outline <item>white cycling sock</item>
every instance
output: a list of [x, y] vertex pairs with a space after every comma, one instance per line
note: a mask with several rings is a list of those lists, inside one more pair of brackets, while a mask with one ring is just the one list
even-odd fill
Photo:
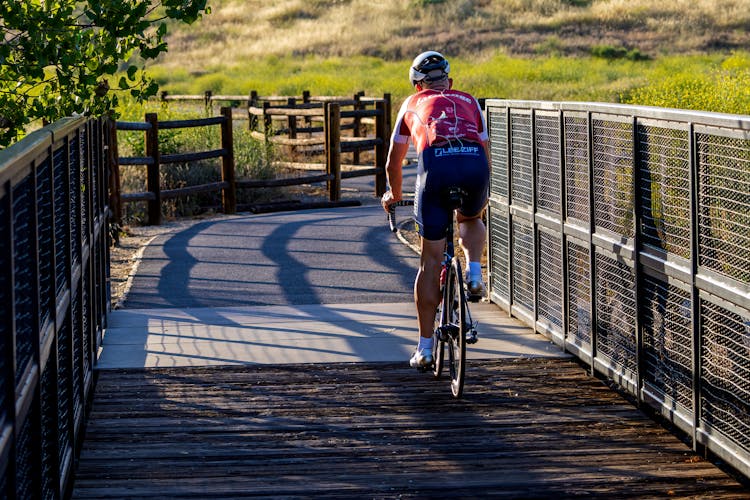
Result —
[[469, 275], [471, 279], [477, 280], [481, 280], [482, 275], [481, 266], [481, 262], [469, 262]]
[[433, 343], [433, 338], [431, 337], [427, 338], [420, 336], [417, 348], [417, 350], [430, 349], [432, 349]]

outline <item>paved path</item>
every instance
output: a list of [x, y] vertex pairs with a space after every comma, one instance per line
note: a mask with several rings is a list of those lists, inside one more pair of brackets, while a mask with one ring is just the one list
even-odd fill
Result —
[[[353, 362], [406, 362], [417, 338], [416, 317], [412, 288], [419, 257], [389, 231], [384, 213], [372, 195], [362, 195], [363, 206], [254, 215], [243, 214], [196, 222], [157, 237], [147, 246], [122, 308], [112, 312], [103, 342], [98, 369], [179, 366], [211, 366], [243, 363], [262, 364]], [[491, 304], [474, 304], [475, 320], [479, 321], [480, 342], [469, 348], [470, 358], [501, 358], [525, 356], [564, 356], [558, 348]], [[409, 218], [409, 209], [401, 209], [399, 219]]]
[[160, 235], [146, 248], [124, 305], [124, 309], [286, 305], [308, 304], [394, 302], [411, 300], [411, 290], [418, 260], [415, 254], [390, 233], [383, 210], [374, 204], [364, 206], [226, 217], [200, 222], [174, 232]]

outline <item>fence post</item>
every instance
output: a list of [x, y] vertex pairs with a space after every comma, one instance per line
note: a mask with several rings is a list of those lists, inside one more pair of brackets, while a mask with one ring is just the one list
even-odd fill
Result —
[[332, 102], [325, 105], [325, 118], [324, 122], [325, 134], [326, 166], [327, 173], [333, 175], [333, 179], [328, 181], [329, 197], [330, 201], [339, 201], [341, 190], [341, 156], [340, 133], [340, 104]]
[[[375, 166], [377, 170], [375, 177], [375, 196], [380, 197], [385, 193], [386, 189], [387, 181], [385, 169], [389, 146], [388, 115], [389, 106], [387, 100], [376, 102], [376, 107], [378, 114], [376, 115], [375, 134], [379, 141], [375, 148]], [[391, 95], [385, 94], [389, 97]]]
[[225, 214], [232, 214], [236, 213], [236, 186], [234, 164], [233, 141], [232, 107], [222, 107], [220, 111], [224, 119], [221, 125], [221, 141], [224, 152], [222, 156], [222, 181], [228, 183], [228, 186], [222, 190], [222, 198], [223, 210]]
[[[310, 96], [311, 98], [310, 91], [305, 89], [302, 93], [302, 102], [306, 104], [310, 103], [311, 101]], [[312, 126], [312, 119], [313, 118], [308, 115], [304, 116], [305, 127], [309, 127], [308, 128]], [[312, 133], [308, 134], [312, 136]]]
[[263, 132], [266, 136], [266, 140], [268, 143], [268, 138], [272, 131], [272, 118], [268, 111], [270, 107], [270, 101], [264, 101], [262, 106], [263, 110]]
[[206, 90], [204, 94], [204, 101], [207, 112], [208, 111], [210, 110], [212, 95], [212, 91], [210, 90]]
[[[361, 132], [360, 128], [361, 126], [361, 118], [357, 112], [358, 112], [364, 108], [361, 101], [361, 97], [364, 95], [364, 91], [361, 91], [353, 95], [355, 103], [353, 107], [355, 112], [355, 116], [353, 119], [353, 137], [361, 137]], [[352, 163], [356, 165], [360, 165], [360, 152], [358, 148], [357, 150], [353, 151], [352, 159]]]
[[[297, 116], [291, 114], [287, 116], [288, 120], [288, 137], [292, 139], [297, 138]], [[291, 110], [296, 107], [296, 100], [293, 96], [287, 99], [287, 104]]]
[[109, 134], [108, 167], [110, 169], [109, 186], [109, 202], [113, 220], [118, 228], [115, 232], [115, 242], [119, 245], [119, 229], [122, 225], [121, 196], [121, 187], [119, 167], [119, 157], [117, 135], [117, 125], [115, 120], [111, 118], [106, 118], [105, 123]]
[[148, 210], [148, 225], [160, 225], [161, 221], [161, 201], [160, 184], [159, 165], [160, 159], [158, 139], [158, 118], [156, 113], [147, 113], [146, 120], [151, 126], [146, 132], [146, 155], [152, 159], [151, 164], [147, 166], [147, 189], [154, 197], [147, 202]]

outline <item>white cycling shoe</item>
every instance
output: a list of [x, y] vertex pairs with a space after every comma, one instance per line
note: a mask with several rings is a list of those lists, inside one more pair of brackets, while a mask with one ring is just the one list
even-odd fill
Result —
[[415, 351], [410, 360], [410, 366], [413, 368], [426, 368], [432, 365], [434, 361], [432, 353], [432, 349], [428, 348], [423, 348], [423, 349]]
[[473, 302], [479, 301], [486, 296], [487, 292], [486, 287], [481, 278], [477, 279], [472, 279], [467, 275], [465, 282], [465, 286], [468, 293], [468, 299]]

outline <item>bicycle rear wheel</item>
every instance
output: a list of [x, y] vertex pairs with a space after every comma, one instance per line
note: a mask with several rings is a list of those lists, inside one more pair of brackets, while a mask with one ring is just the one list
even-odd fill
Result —
[[443, 335], [447, 344], [448, 356], [448, 366], [451, 378], [451, 390], [454, 398], [460, 398], [463, 392], [465, 373], [466, 343], [465, 319], [466, 313], [466, 297], [464, 293], [462, 272], [460, 262], [454, 257], [446, 285], [448, 292], [444, 297], [444, 302], [449, 308], [449, 335]]
[[443, 298], [436, 311], [435, 323], [435, 327], [433, 339], [434, 358], [433, 373], [435, 380], [440, 379], [444, 365], [445, 349], [446, 343], [442, 334], [443, 329], [442, 327], [447, 317], [444, 311], [444, 307], [446, 294], [445, 286], [442, 293]]

